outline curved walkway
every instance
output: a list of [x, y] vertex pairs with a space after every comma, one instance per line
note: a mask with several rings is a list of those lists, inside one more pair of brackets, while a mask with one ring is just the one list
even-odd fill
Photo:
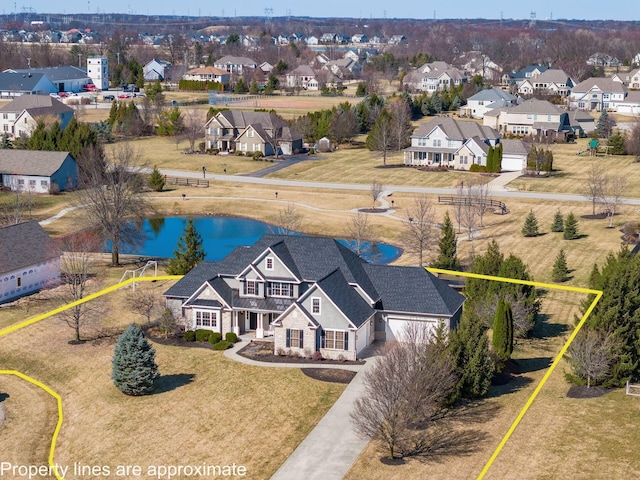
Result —
[[368, 347], [362, 355], [369, 360], [363, 365], [318, 365], [314, 363], [302, 364], [261, 362], [252, 360], [239, 355], [237, 347], [224, 351], [224, 355], [239, 362], [251, 365], [265, 367], [302, 368], [335, 368], [349, 370], [358, 372], [335, 403], [281, 466], [270, 480], [338, 480], [343, 478], [369, 442], [357, 436], [352, 426], [350, 415], [353, 410], [355, 400], [365, 393], [363, 374], [376, 363], [377, 348], [375, 344]]

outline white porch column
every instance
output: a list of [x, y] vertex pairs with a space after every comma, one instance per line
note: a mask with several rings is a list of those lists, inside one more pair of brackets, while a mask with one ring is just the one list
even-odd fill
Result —
[[240, 334], [240, 330], [238, 322], [238, 312], [236, 311], [232, 311], [232, 330], [238, 337]]
[[257, 318], [256, 333], [256, 338], [260, 339], [264, 338], [264, 314], [260, 313]]

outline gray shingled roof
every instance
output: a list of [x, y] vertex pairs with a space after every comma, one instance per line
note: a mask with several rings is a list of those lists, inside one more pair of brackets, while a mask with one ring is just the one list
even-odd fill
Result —
[[374, 309], [360, 296], [352, 286], [350, 286], [340, 270], [338, 268], [317, 283], [318, 285], [345, 315], [356, 327], [360, 327], [374, 313]]
[[24, 110], [31, 112], [36, 112], [39, 114], [57, 114], [75, 111], [72, 108], [49, 95], [21, 95], [2, 107], [0, 111], [5, 112], [18, 113]]
[[10, 91], [29, 92], [33, 91], [44, 75], [40, 74], [32, 74], [31, 76], [8, 72], [2, 72], [0, 75], [0, 91]]
[[214, 262], [203, 261], [186, 274], [186, 275], [167, 290], [164, 294], [166, 296], [182, 298], [189, 298], [204, 282], [213, 278], [216, 274], [216, 263]]
[[479, 101], [488, 101], [493, 102], [502, 100], [508, 102], [513, 102], [516, 97], [498, 87], [495, 87], [490, 89], [486, 89], [479, 92], [468, 98], [468, 100]]
[[540, 100], [532, 98], [510, 109], [509, 112], [514, 113], [528, 113], [546, 115], [560, 115], [567, 112], [567, 111], [545, 100]]
[[572, 88], [572, 94], [586, 92], [597, 86], [602, 91], [608, 93], [622, 93], [627, 91], [626, 87], [622, 83], [609, 78], [591, 77], [579, 83]]
[[428, 122], [421, 124], [412, 137], [425, 137], [438, 126], [444, 131], [448, 138], [461, 140], [470, 138], [477, 136], [483, 139], [492, 138], [499, 138], [499, 133], [491, 127], [479, 125], [477, 122], [469, 121], [456, 120], [450, 117], [437, 117]]
[[0, 156], [0, 173], [41, 176], [50, 176], [59, 170], [65, 160], [70, 154], [66, 152], [5, 149]]
[[53, 241], [41, 226], [35, 220], [8, 226], [0, 228], [0, 273], [4, 273], [25, 268], [39, 263], [48, 261], [59, 256], [59, 251], [56, 247]]
[[559, 83], [566, 84], [570, 79], [567, 73], [560, 69], [548, 69], [540, 74], [537, 78], [530, 80], [536, 83]]
[[454, 315], [465, 301], [464, 297], [450, 287], [446, 283], [420, 267], [407, 267], [367, 264], [365, 268], [381, 298], [381, 306], [383, 310], [388, 312], [423, 313], [435, 315], [450, 316]]
[[54, 67], [48, 67], [24, 69], [11, 69], [20, 74], [42, 74], [47, 76], [52, 82], [56, 82], [84, 78], [89, 78], [86, 69], [73, 66], [58, 66]]
[[513, 155], [517, 154], [522, 155], [528, 155], [529, 150], [526, 144], [522, 140], [518, 139], [501, 139], [501, 142], [503, 150], [503, 154], [508, 154]]

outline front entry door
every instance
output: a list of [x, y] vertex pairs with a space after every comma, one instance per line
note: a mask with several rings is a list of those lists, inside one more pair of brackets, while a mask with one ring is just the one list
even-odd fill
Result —
[[256, 330], [257, 328], [257, 313], [253, 312], [250, 312], [249, 315], [249, 330]]

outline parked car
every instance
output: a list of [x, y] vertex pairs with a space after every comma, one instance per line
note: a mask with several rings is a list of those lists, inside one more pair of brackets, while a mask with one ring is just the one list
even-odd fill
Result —
[[119, 100], [120, 99], [126, 99], [131, 97], [131, 94], [127, 93], [122, 93], [118, 95]]
[[68, 97], [69, 96], [68, 93], [64, 92], [59, 92], [58, 95], [59, 97], [64, 98]]
[[82, 91], [92, 92], [96, 92], [97, 90], [97, 86], [96, 88], [95, 84], [86, 84], [82, 85]]
[[103, 101], [111, 101], [115, 100], [115, 96], [114, 95], [108, 94], [103, 96]]

